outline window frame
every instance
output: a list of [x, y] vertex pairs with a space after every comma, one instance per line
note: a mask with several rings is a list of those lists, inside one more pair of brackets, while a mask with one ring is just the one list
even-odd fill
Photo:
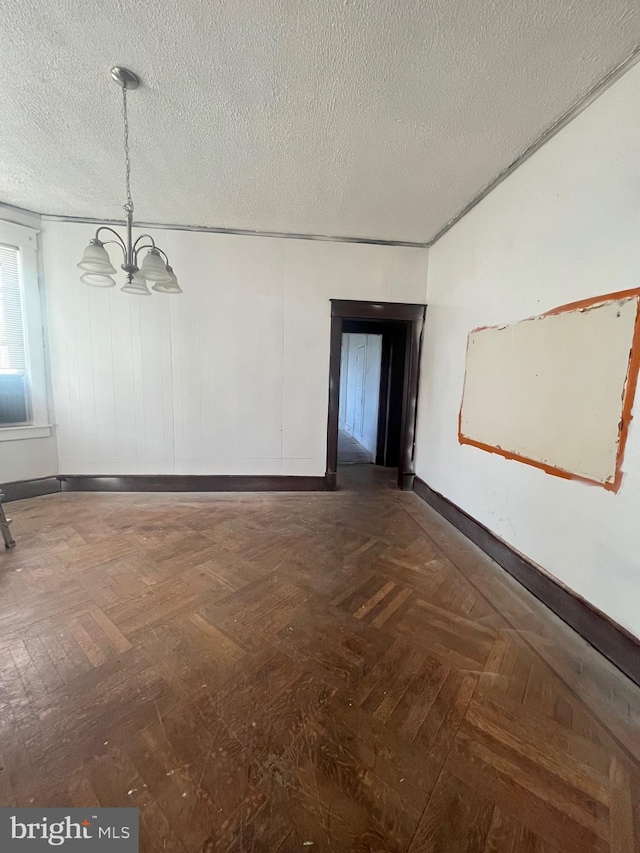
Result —
[[49, 412], [44, 331], [44, 315], [41, 295], [38, 256], [38, 230], [0, 219], [0, 243], [17, 247], [22, 303], [26, 358], [29, 393], [28, 406], [30, 413], [30, 419], [27, 423], [0, 425], [0, 441], [51, 436], [51, 425], [49, 421]]

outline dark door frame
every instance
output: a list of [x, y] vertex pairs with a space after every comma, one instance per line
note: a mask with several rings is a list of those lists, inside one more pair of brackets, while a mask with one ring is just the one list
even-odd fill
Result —
[[337, 486], [339, 402], [343, 324], [345, 320], [402, 321], [407, 324], [406, 350], [404, 370], [400, 460], [398, 468], [398, 486], [403, 490], [412, 490], [415, 475], [414, 466], [415, 430], [419, 376], [419, 366], [426, 305], [421, 304], [377, 302], [331, 299], [331, 321], [328, 416], [327, 429], [327, 460], [325, 478], [326, 490], [335, 490]]

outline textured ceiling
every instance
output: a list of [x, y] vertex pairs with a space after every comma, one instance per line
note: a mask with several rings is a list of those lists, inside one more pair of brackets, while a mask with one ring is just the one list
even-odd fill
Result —
[[123, 190], [119, 88], [109, 80], [109, 68], [118, 62], [141, 75], [145, 86], [130, 96], [133, 191], [137, 218], [142, 221], [424, 242], [428, 240], [569, 107], [640, 44], [640, 2], [632, 0], [217, 0], [4, 0], [1, 19], [0, 200], [43, 213], [121, 219]]

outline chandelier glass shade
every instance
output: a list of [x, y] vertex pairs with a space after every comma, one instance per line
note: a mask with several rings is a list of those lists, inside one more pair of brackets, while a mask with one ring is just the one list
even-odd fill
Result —
[[86, 273], [79, 278], [83, 283], [91, 286], [107, 288], [116, 286], [116, 280], [109, 275], [105, 274], [91, 273]]
[[152, 289], [161, 293], [181, 293], [183, 292], [180, 287], [171, 266], [167, 265], [166, 269], [170, 274], [170, 279], [159, 281], [152, 285]]
[[[127, 200], [123, 207], [126, 214], [126, 241], [110, 226], [100, 226], [90, 241], [78, 266], [84, 273], [80, 278], [83, 283], [91, 286], [106, 288], [116, 286], [116, 270], [112, 263], [105, 244], [117, 244], [123, 253], [122, 268], [126, 274], [126, 281], [121, 290], [129, 294], [150, 296], [148, 282], [152, 283], [152, 289], [159, 293], [183, 293], [165, 252], [157, 246], [152, 236], [144, 233], [134, 241], [132, 236], [134, 207], [130, 186], [129, 129], [127, 107], [127, 90], [138, 88], [139, 80], [133, 72], [121, 67], [114, 67], [111, 71], [112, 78], [123, 88], [123, 99], [125, 174]], [[149, 250], [139, 266], [139, 256], [144, 249]], [[102, 232], [108, 232], [108, 239], [101, 239]]]
[[163, 260], [158, 250], [152, 247], [145, 256], [140, 269], [140, 275], [147, 281], [154, 282], [168, 280], [170, 276], [167, 269], [167, 265]]
[[84, 252], [83, 257], [78, 266], [82, 270], [92, 273], [108, 275], [116, 273], [116, 269], [113, 266], [107, 251], [98, 239], [91, 240]]
[[128, 280], [121, 289], [124, 292], [136, 295], [152, 296], [151, 292], [149, 289], [146, 281], [140, 272], [135, 272], [130, 282]]

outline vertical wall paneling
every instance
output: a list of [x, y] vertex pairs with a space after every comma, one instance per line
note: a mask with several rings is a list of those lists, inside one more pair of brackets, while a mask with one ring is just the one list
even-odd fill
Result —
[[60, 470], [67, 474], [140, 474], [323, 475], [325, 470], [328, 372], [331, 298], [424, 302], [427, 250], [410, 248], [159, 230], [153, 234], [168, 252], [185, 292], [180, 296], [135, 297], [119, 292], [82, 286], [75, 266], [92, 231], [90, 224], [44, 222], [44, 257], [52, 346], [52, 368], [60, 450]]
[[374, 456], [376, 451], [378, 420], [378, 405], [382, 348], [382, 335], [347, 333], [342, 336], [341, 383], [339, 422], [339, 428], [345, 430]]

